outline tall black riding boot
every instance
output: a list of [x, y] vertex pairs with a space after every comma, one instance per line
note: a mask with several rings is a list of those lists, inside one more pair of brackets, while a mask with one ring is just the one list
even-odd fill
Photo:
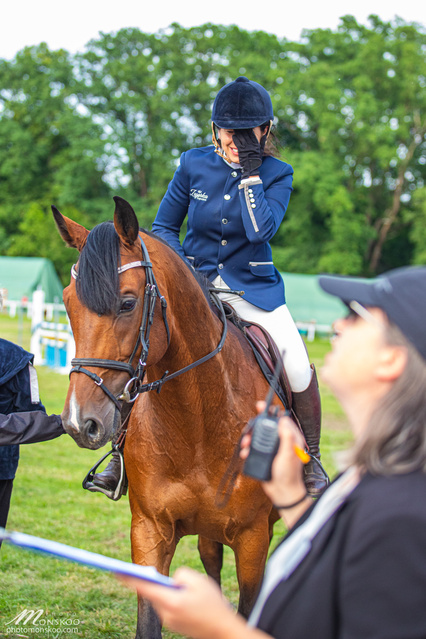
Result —
[[309, 386], [303, 392], [293, 392], [292, 395], [293, 400], [292, 407], [303, 431], [308, 448], [310, 454], [314, 456], [304, 467], [306, 489], [312, 497], [318, 497], [324, 490], [330, 481], [319, 462], [320, 456], [320, 452], [319, 448], [321, 429], [321, 404], [317, 378], [314, 364], [311, 365], [312, 374]]

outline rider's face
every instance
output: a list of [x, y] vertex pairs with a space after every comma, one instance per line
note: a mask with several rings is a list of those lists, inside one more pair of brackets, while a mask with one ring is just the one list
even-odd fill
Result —
[[[234, 143], [233, 139], [234, 129], [219, 129], [218, 134], [218, 138], [221, 142], [222, 149], [230, 162], [239, 163], [238, 149]], [[253, 129], [254, 133], [259, 142], [264, 132], [259, 125]]]

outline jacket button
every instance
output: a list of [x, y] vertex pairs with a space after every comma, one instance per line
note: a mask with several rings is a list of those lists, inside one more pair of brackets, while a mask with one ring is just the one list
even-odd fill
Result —
[[219, 265], [218, 263], [218, 268], [221, 269], [225, 268], [224, 267], [224, 266], [221, 262]]
[[227, 240], [223, 239], [221, 242], [222, 245], [225, 246], [227, 245]]
[[231, 198], [232, 197], [228, 194], [227, 193], [224, 197], [225, 200], [230, 200]]
[[226, 224], [228, 223], [228, 219], [224, 218], [222, 220], [222, 224]]
[[238, 175], [236, 171], [232, 171], [231, 174], [232, 177], [237, 177], [237, 175]]
[[256, 208], [256, 204], [252, 203], [251, 206], [252, 209], [255, 209]]

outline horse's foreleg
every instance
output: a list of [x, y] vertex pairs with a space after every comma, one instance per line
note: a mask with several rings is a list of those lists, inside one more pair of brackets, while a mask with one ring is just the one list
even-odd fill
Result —
[[244, 531], [239, 535], [233, 548], [235, 554], [237, 575], [240, 591], [240, 595], [238, 608], [238, 612], [247, 618], [252, 610], [255, 601], [263, 578], [264, 570], [270, 541], [269, 526], [266, 524], [263, 530], [254, 531], [250, 530]]
[[137, 627], [135, 639], [161, 639], [161, 623], [159, 618], [152, 606], [148, 601], [138, 597], [138, 614]]
[[198, 541], [198, 548], [201, 560], [205, 569], [207, 574], [215, 580], [220, 587], [221, 581], [221, 571], [223, 563], [223, 544], [206, 538], [206, 537], [199, 536]]
[[[133, 519], [131, 535], [132, 545], [132, 559], [134, 563], [155, 567], [163, 574], [168, 575], [171, 561], [177, 544], [172, 526], [165, 525], [161, 535], [157, 524], [149, 519], [133, 515]], [[136, 635], [135, 639], [161, 639], [161, 623], [151, 604], [145, 599], [138, 597], [138, 615]]]

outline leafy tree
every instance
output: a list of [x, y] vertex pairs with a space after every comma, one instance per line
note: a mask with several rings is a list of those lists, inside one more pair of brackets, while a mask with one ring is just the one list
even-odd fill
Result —
[[426, 186], [413, 192], [412, 205], [412, 209], [406, 212], [405, 216], [406, 220], [409, 225], [409, 238], [414, 248], [412, 262], [413, 264], [422, 265], [426, 265]]
[[78, 111], [78, 104], [72, 92], [75, 82], [73, 65], [69, 54], [62, 50], [51, 52], [44, 43], [36, 47], [24, 48], [12, 62], [0, 60], [0, 138], [2, 152], [0, 159], [0, 196], [2, 202], [25, 202], [36, 201], [47, 195], [59, 198], [61, 203], [72, 204], [107, 195], [108, 190], [103, 180], [101, 129], [87, 115]]
[[[311, 273], [321, 270], [370, 275], [404, 263], [424, 261], [424, 186], [426, 167], [425, 130], [425, 28], [398, 20], [386, 23], [371, 15], [369, 26], [359, 25], [353, 17], [345, 15], [336, 31], [318, 29], [304, 32], [302, 42], [294, 43], [263, 32], [251, 32], [209, 23], [189, 30], [175, 24], [152, 35], [136, 29], [123, 29], [90, 41], [85, 53], [74, 57], [63, 51], [51, 52], [44, 44], [21, 51], [12, 62], [0, 61], [0, 249], [4, 251], [51, 251], [60, 269], [66, 269], [49, 238], [48, 203], [86, 218], [89, 226], [111, 217], [113, 192], [132, 202], [142, 225], [149, 227], [183, 150], [211, 143], [210, 112], [217, 89], [242, 74], [266, 86], [273, 101], [280, 157], [295, 166], [294, 191], [285, 221], [273, 241], [274, 255], [279, 269]], [[25, 249], [21, 233], [29, 234]]]
[[211, 143], [210, 119], [212, 102], [219, 87], [242, 73], [241, 60], [253, 70], [251, 77], [261, 80], [261, 73], [257, 70], [259, 55], [269, 55], [272, 44], [279, 51], [278, 38], [262, 33], [254, 35], [238, 29], [209, 24], [187, 30], [174, 23], [170, 28], [155, 34], [146, 34], [135, 28], [123, 29], [115, 34], [104, 34], [98, 39], [90, 42], [84, 55], [79, 56], [79, 100], [90, 112], [94, 120], [102, 123], [107, 151], [109, 155], [111, 183], [117, 188], [127, 188], [129, 199], [142, 198], [145, 210], [144, 223], [151, 222], [176, 166], [180, 154], [189, 147]]
[[70, 253], [65, 251], [51, 218], [50, 203], [63, 207], [76, 207], [76, 217], [80, 216], [79, 210], [89, 210], [92, 222], [99, 217], [104, 208], [102, 199], [109, 194], [109, 189], [103, 179], [101, 128], [82, 112], [73, 93], [75, 82], [73, 62], [68, 53], [62, 50], [51, 52], [45, 44], [21, 50], [12, 62], [0, 60], [0, 161], [0, 222], [2, 229], [0, 244], [2, 251], [11, 255], [30, 255], [51, 257], [63, 278], [69, 269]]
[[[288, 225], [295, 224], [294, 218], [302, 220], [313, 229], [318, 226], [327, 228], [328, 237], [315, 268], [325, 268], [342, 272], [372, 274], [410, 260], [412, 239], [406, 229], [407, 217], [403, 213], [412, 206], [412, 193], [424, 183], [426, 158], [425, 83], [425, 30], [419, 26], [406, 24], [399, 19], [392, 23], [382, 22], [375, 16], [370, 17], [370, 27], [359, 25], [351, 16], [345, 16], [336, 32], [321, 29], [305, 32], [302, 44], [287, 44], [285, 56], [278, 70], [290, 69], [291, 73], [286, 80], [287, 107], [279, 112], [280, 126], [291, 147], [301, 150], [295, 175], [295, 185], [300, 177], [303, 181], [290, 206]], [[308, 152], [316, 157], [316, 169], [310, 182], [304, 178], [305, 156]], [[330, 183], [330, 172], [336, 176], [336, 194], [326, 188]], [[288, 58], [299, 65], [298, 73], [285, 65]], [[342, 198], [342, 188], [347, 192], [346, 204]], [[305, 207], [307, 196], [310, 200], [308, 214]], [[304, 268], [302, 257], [296, 267]], [[392, 254], [385, 248], [392, 243]], [[317, 196], [325, 190], [325, 199]]]
[[[22, 213], [22, 219], [18, 227], [18, 232], [12, 236], [8, 254], [14, 256], [49, 257], [53, 262], [57, 272], [63, 284], [67, 285], [69, 281], [70, 266], [78, 260], [78, 253], [69, 249], [65, 249], [64, 243], [57, 232], [54, 221], [47, 203], [44, 207], [40, 202], [33, 202], [28, 205]], [[76, 209], [69, 212], [72, 218], [83, 223], [81, 214]]]

